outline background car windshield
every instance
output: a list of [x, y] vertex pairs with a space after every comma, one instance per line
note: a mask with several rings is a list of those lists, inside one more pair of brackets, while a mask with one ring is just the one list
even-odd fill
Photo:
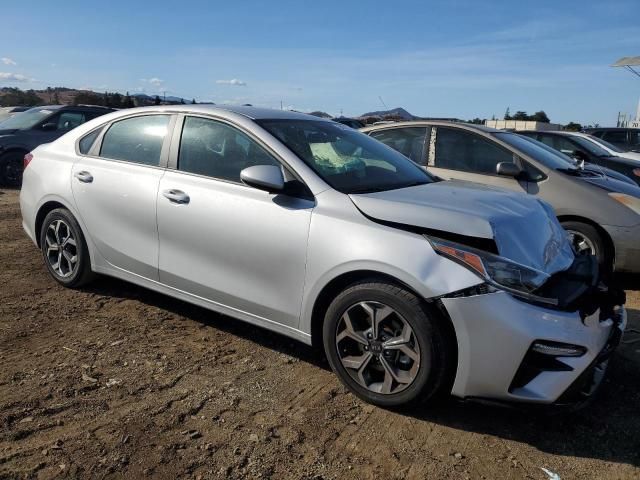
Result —
[[31, 128], [55, 112], [52, 109], [36, 108], [24, 112], [7, 119], [0, 123], [0, 129], [26, 129]]
[[543, 144], [537, 140], [511, 133], [494, 133], [495, 137], [505, 142], [551, 169], [557, 170], [561, 170], [574, 167], [575, 163], [571, 158]]
[[599, 144], [617, 153], [624, 153], [625, 151], [614, 145], [604, 140], [594, 136], [590, 135], [588, 135], [587, 139], [593, 143]]
[[587, 139], [577, 136], [572, 136], [571, 138], [585, 150], [594, 155], [599, 156], [612, 156], [611, 154], [601, 147]]
[[381, 143], [363, 134], [344, 125], [322, 121], [304, 120], [260, 120], [259, 124], [282, 142], [307, 164], [324, 180], [335, 189], [344, 193], [363, 193], [396, 189], [416, 185], [430, 183], [434, 178], [401, 154]]

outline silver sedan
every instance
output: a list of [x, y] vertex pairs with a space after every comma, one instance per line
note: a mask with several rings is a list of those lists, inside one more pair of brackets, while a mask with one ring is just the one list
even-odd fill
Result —
[[53, 278], [65, 287], [78, 288], [99, 274], [117, 277], [308, 343], [322, 345], [333, 370], [356, 395], [380, 406], [392, 406], [443, 395], [543, 404], [574, 402], [593, 393], [625, 326], [624, 296], [600, 284], [593, 256], [576, 255], [548, 204], [524, 195], [462, 182], [441, 182], [389, 147], [347, 126], [296, 113], [242, 107], [178, 106], [121, 110], [92, 121], [26, 156], [21, 202], [24, 229], [38, 247]]

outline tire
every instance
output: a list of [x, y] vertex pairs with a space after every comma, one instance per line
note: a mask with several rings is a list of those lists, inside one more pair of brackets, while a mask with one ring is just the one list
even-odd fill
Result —
[[[325, 352], [331, 367], [345, 386], [364, 401], [383, 407], [394, 407], [432, 399], [450, 393], [453, 377], [457, 364], [457, 356], [441, 314], [431, 309], [419, 298], [407, 289], [383, 280], [371, 279], [355, 283], [344, 290], [333, 300], [326, 312], [323, 327], [323, 340]], [[377, 333], [371, 329], [372, 311], [374, 319], [382, 316]], [[406, 342], [392, 349], [389, 340], [398, 342], [400, 338]], [[367, 331], [374, 338], [367, 338]]]
[[[587, 249], [591, 251], [591, 254], [595, 256], [600, 267], [606, 271], [612, 270], [611, 260], [605, 247], [605, 244], [599, 232], [591, 225], [585, 223], [573, 221], [567, 221], [561, 223], [564, 229], [569, 233], [571, 238], [578, 253], [587, 252]], [[577, 246], [580, 242], [580, 238], [584, 240], [582, 243], [583, 247]]]
[[41, 249], [46, 266], [53, 278], [62, 285], [69, 288], [77, 288], [86, 284], [93, 279], [94, 274], [91, 270], [91, 263], [88, 248], [80, 227], [73, 215], [67, 209], [57, 208], [48, 213], [43, 222], [40, 233], [40, 241]]
[[8, 186], [17, 187], [21, 186], [24, 167], [24, 157], [25, 153], [18, 151], [12, 151], [0, 156], [0, 183]]

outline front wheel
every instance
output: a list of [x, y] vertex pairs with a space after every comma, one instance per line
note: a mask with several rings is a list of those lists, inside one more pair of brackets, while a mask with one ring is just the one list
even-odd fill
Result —
[[585, 223], [572, 221], [561, 222], [562, 227], [568, 232], [569, 239], [573, 246], [576, 253], [581, 254], [591, 255], [595, 256], [600, 267], [608, 271], [611, 267], [609, 258], [608, 258], [603, 239], [596, 229], [591, 225]]
[[77, 288], [89, 282], [93, 276], [91, 269], [88, 247], [77, 221], [67, 209], [59, 208], [48, 213], [43, 222], [40, 234], [40, 244], [45, 263], [50, 273], [56, 281], [69, 288]]
[[371, 280], [355, 283], [337, 296], [327, 310], [323, 330], [323, 338], [326, 355], [333, 370], [350, 390], [365, 401], [381, 406], [390, 407], [411, 403], [419, 399], [426, 400], [449, 390], [456, 359], [448, 340], [442, 320], [435, 311], [430, 311], [422, 300], [406, 289], [384, 281]]

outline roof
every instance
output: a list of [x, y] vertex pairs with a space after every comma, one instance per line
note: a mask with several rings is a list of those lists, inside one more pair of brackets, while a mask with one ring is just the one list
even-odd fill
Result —
[[504, 133], [504, 130], [501, 130], [476, 124], [460, 122], [456, 122], [439, 120], [417, 120], [413, 121], [395, 122], [389, 124], [377, 125], [360, 129], [364, 132], [394, 128], [422, 126], [448, 126], [480, 131], [487, 133]]
[[149, 111], [185, 113], [207, 113], [212, 114], [230, 112], [244, 116], [253, 120], [270, 119], [293, 119], [304, 120], [329, 121], [329, 120], [297, 112], [275, 109], [261, 108], [249, 106], [220, 105], [206, 104], [189, 104], [185, 105], [180, 104], [176, 105], [170, 105], [150, 106], [128, 109], [125, 111], [138, 112]]
[[583, 130], [588, 133], [590, 132], [599, 131], [621, 131], [638, 130], [638, 128], [628, 127], [594, 127], [592, 128], [587, 128]]

